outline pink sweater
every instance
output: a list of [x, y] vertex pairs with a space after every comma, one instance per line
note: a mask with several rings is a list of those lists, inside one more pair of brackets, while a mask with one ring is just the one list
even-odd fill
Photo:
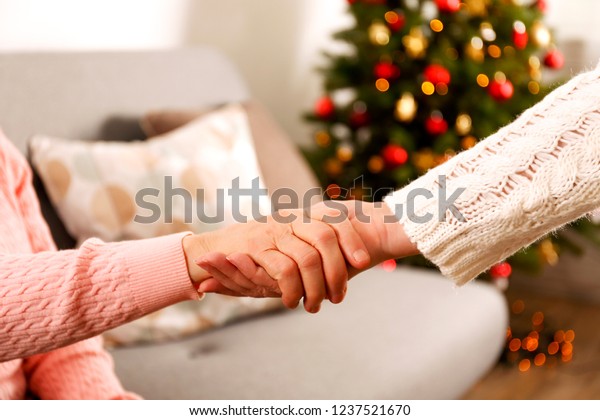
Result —
[[77, 250], [57, 252], [46, 224], [41, 215], [38, 202], [31, 184], [31, 172], [25, 160], [0, 131], [0, 363], [0, 393], [0, 399], [22, 399], [28, 391], [43, 399], [106, 399], [137, 398], [134, 394], [125, 392], [113, 371], [112, 359], [102, 346], [102, 339], [96, 336], [102, 332], [174, 303], [199, 297], [189, 278], [181, 243], [182, 234], [141, 241], [107, 244], [97, 240], [88, 240]]

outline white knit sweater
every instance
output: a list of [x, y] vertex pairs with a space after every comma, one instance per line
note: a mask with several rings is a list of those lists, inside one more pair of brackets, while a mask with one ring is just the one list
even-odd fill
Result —
[[[542, 101], [522, 114], [518, 119], [469, 150], [463, 152], [419, 178], [404, 188], [386, 197], [385, 202], [395, 210], [406, 233], [423, 255], [438, 266], [443, 274], [462, 284], [546, 234], [600, 207], [600, 66], [593, 71], [579, 75], [550, 94]], [[447, 198], [460, 188], [466, 189], [453, 204], [464, 217], [463, 221], [448, 210], [444, 222], [437, 216], [440, 175], [446, 176]], [[414, 214], [420, 216], [430, 213], [436, 217], [425, 223], [420, 223], [404, 211], [400, 214], [400, 206], [406, 207], [410, 191], [423, 187], [433, 193], [433, 199], [415, 199]]]

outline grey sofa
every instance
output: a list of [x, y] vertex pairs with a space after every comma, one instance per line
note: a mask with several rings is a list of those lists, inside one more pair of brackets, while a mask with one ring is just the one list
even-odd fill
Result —
[[[352, 280], [346, 303], [338, 306], [328, 305], [316, 316], [297, 310], [250, 319], [182, 341], [113, 350], [117, 371], [127, 388], [148, 398], [185, 399], [389, 399], [459, 398], [494, 365], [503, 345], [508, 318], [504, 297], [492, 287], [477, 283], [458, 289], [434, 271], [404, 268], [389, 273], [376, 268]], [[206, 47], [173, 51], [94, 53], [0, 54], [0, 126], [24, 153], [29, 136], [39, 133], [68, 137], [128, 139], [140, 136], [136, 120], [149, 109], [192, 108], [250, 99], [250, 95], [241, 77], [229, 61], [215, 50]], [[256, 140], [259, 159], [268, 187], [290, 186], [301, 192], [315, 185], [314, 178], [285, 135], [265, 113], [264, 120], [251, 122], [263, 130]], [[70, 242], [51, 208], [42, 198], [42, 207], [60, 246], [69, 246]]]

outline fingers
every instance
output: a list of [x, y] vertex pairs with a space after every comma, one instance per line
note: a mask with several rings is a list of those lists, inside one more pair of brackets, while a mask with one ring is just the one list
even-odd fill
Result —
[[235, 253], [227, 256], [227, 260], [240, 272], [238, 273], [242, 275], [256, 286], [262, 287], [274, 293], [279, 297], [281, 296], [281, 291], [276, 280], [271, 277], [261, 266], [256, 265], [256, 264], [249, 255], [242, 253]]
[[[346, 262], [340, 248], [335, 231], [327, 224], [313, 220], [309, 223], [298, 222], [292, 224], [293, 232], [299, 238], [308, 243], [308, 247], [313, 253], [303, 250], [306, 255], [303, 259], [294, 259], [298, 262], [304, 282], [305, 293], [313, 299], [322, 299], [328, 294], [332, 303], [339, 303], [344, 299], [348, 277]], [[288, 253], [287, 251], [280, 247], [283, 252]], [[318, 270], [322, 270], [319, 276]], [[302, 265], [305, 265], [304, 271]]]
[[201, 282], [197, 289], [201, 293], [214, 293], [231, 296], [238, 297], [244, 296], [238, 293], [232, 291], [224, 286], [216, 279], [211, 277]]
[[355, 211], [347, 207], [353, 204], [348, 202], [332, 201], [328, 201], [317, 204], [309, 209], [309, 216], [326, 223], [335, 231], [339, 245], [345, 258], [352, 267], [359, 269], [365, 269], [369, 267], [371, 259], [367, 247], [350, 220], [349, 213]]
[[[253, 283], [240, 274], [235, 266], [232, 265], [226, 258], [224, 254], [216, 252], [210, 252], [197, 259], [195, 262], [228, 289], [243, 295], [249, 289], [253, 288]], [[198, 289], [202, 292], [202, 286]]]
[[[218, 287], [212, 282], [206, 281], [202, 282], [198, 289], [201, 292], [213, 292], [235, 296], [266, 297], [279, 297], [280, 295], [277, 284], [262, 270], [257, 269], [250, 258], [250, 261], [254, 271], [250, 277], [245, 275], [221, 253], [214, 252], [205, 255], [197, 260], [198, 265], [209, 273], [223, 287]], [[246, 263], [246, 267], [250, 266]]]
[[304, 295], [304, 290], [302, 280], [296, 264], [294, 260], [278, 251], [273, 249], [269, 249], [258, 253], [253, 258], [258, 265], [262, 266], [270, 277], [276, 280], [281, 291], [283, 304], [290, 309], [296, 308]]
[[288, 234], [278, 240], [277, 245], [279, 251], [292, 258], [297, 266], [300, 273], [304, 290], [304, 307], [308, 312], [315, 313], [320, 310], [321, 304], [327, 294], [326, 282], [322, 263], [322, 258], [319, 251], [298, 237], [291, 234]]

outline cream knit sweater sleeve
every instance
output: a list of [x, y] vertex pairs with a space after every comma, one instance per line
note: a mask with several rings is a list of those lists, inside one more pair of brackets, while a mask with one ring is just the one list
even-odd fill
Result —
[[[544, 100], [528, 110], [513, 122], [471, 149], [463, 152], [419, 178], [404, 188], [389, 195], [385, 201], [395, 212], [408, 236], [427, 259], [438, 265], [443, 274], [462, 284], [546, 234], [600, 207], [600, 66], [593, 71], [579, 75], [547, 96]], [[453, 208], [438, 212], [447, 197], [448, 202], [453, 194], [458, 195]], [[425, 222], [419, 217], [427, 214], [435, 216]], [[424, 190], [431, 192], [432, 198], [425, 198]], [[411, 191], [422, 191], [416, 199]]]

